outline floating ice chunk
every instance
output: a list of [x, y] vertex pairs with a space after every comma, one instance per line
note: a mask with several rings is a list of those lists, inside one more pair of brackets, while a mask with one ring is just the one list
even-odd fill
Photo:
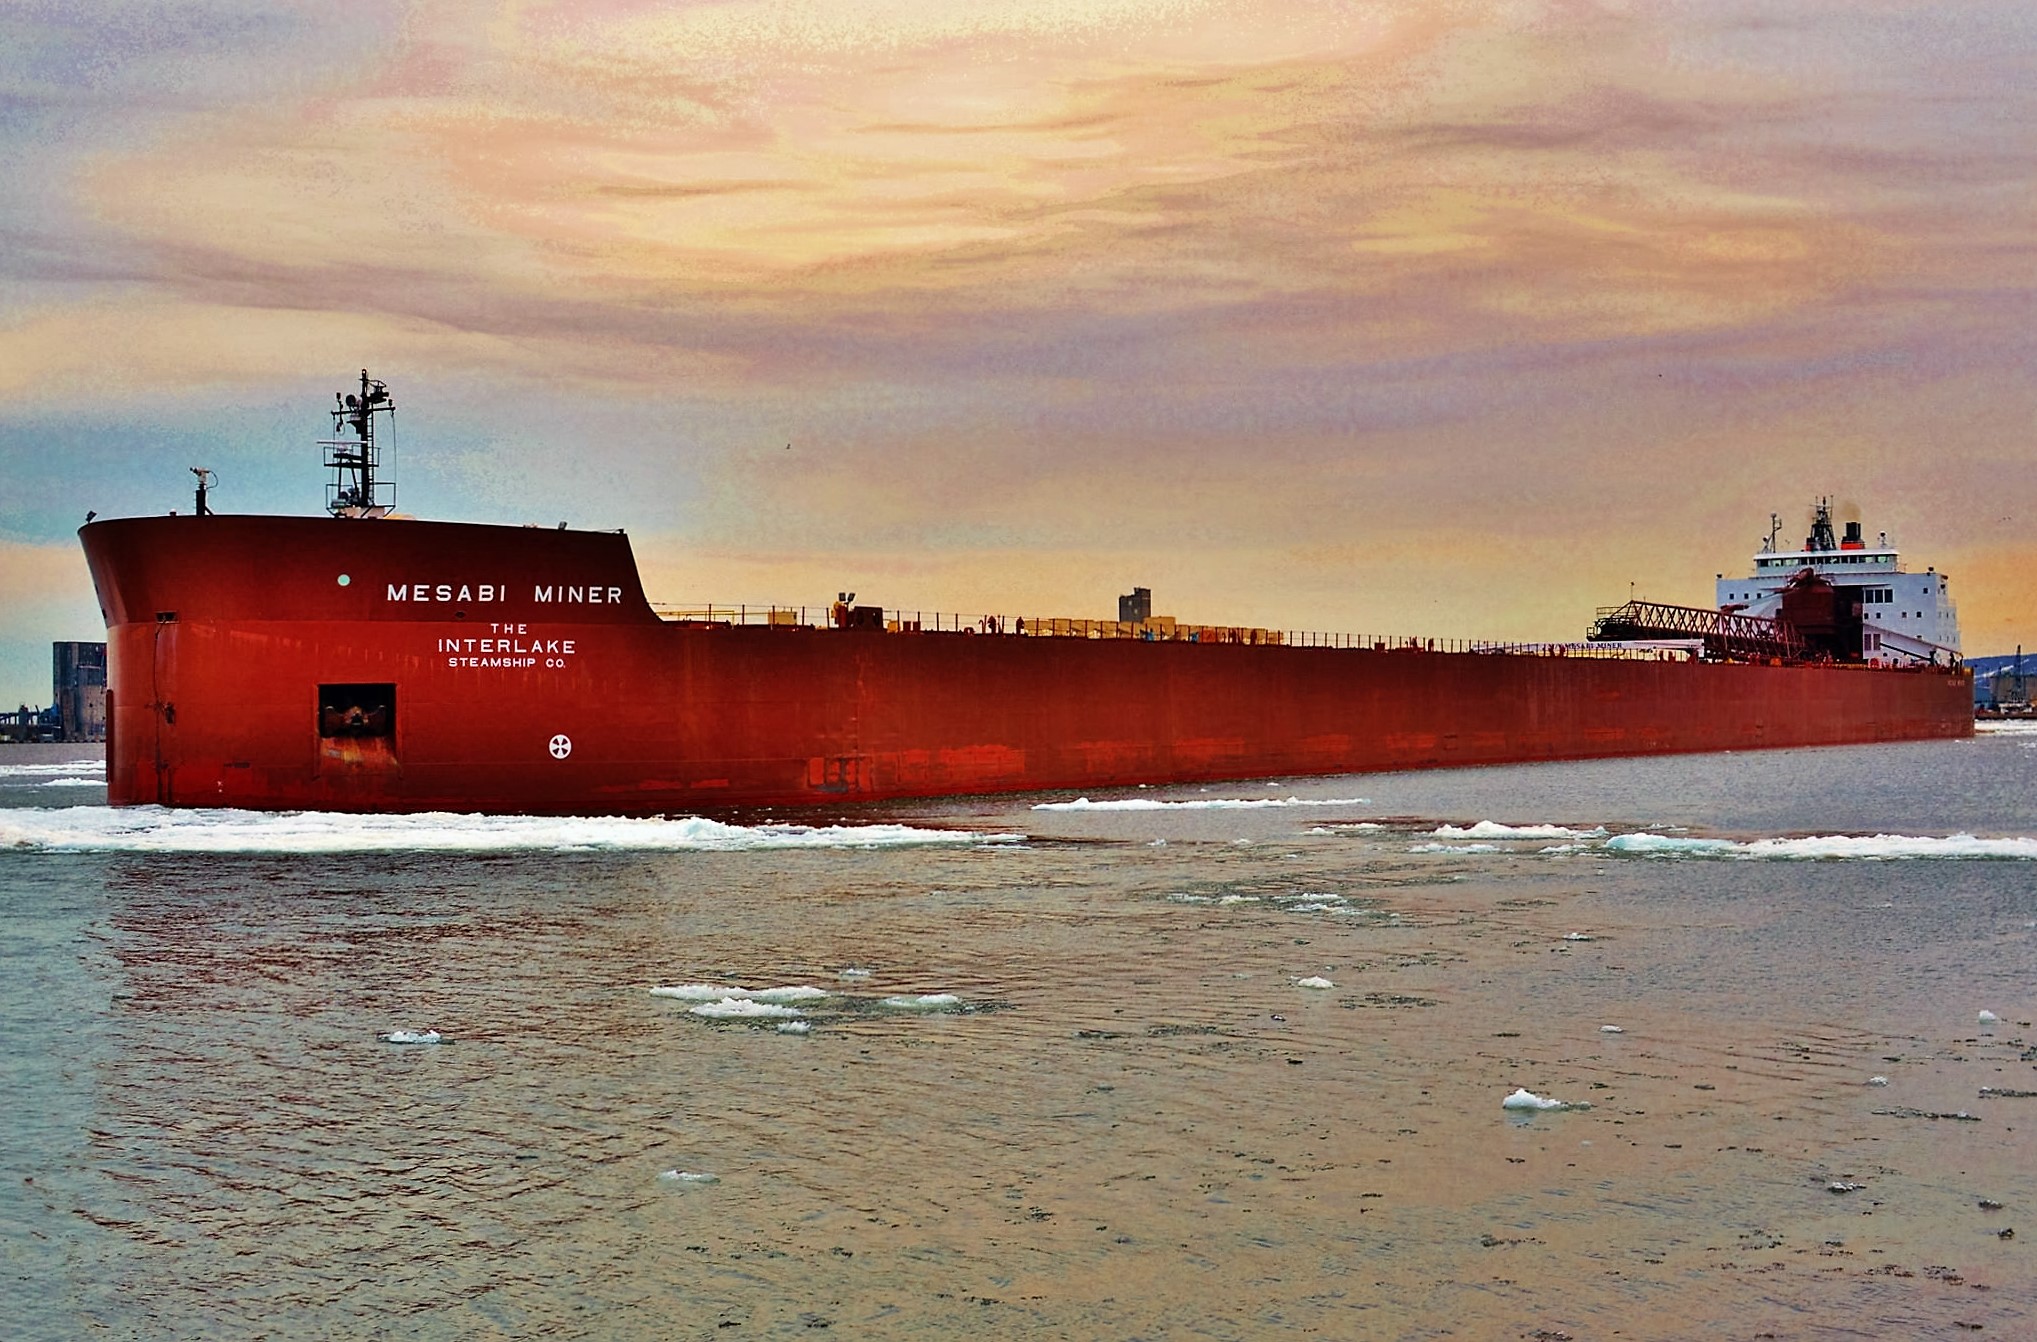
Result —
[[1624, 1033], [1623, 1027], [1613, 1024], [1604, 1024], [1599, 1027], [1600, 1032], [1606, 1034], [1620, 1034]]
[[1835, 1194], [1846, 1194], [1863, 1190], [1865, 1185], [1857, 1182], [1842, 1180], [1834, 1180], [1827, 1183], [1828, 1191]]
[[662, 1181], [691, 1185], [708, 1185], [720, 1183], [719, 1177], [711, 1173], [687, 1171], [675, 1169], [662, 1172], [658, 1177]]
[[709, 984], [690, 984], [686, 985], [655, 986], [649, 990], [650, 995], [691, 1001], [718, 1000], [728, 995], [739, 994], [744, 990]]
[[436, 1045], [443, 1042], [443, 1036], [437, 1030], [415, 1031], [398, 1029], [386, 1032], [378, 1036], [382, 1042], [399, 1045]]
[[874, 971], [868, 967], [850, 966], [839, 970], [839, 977], [846, 979], [861, 979], [871, 977]]
[[1231, 893], [1219, 897], [1216, 902], [1221, 905], [1225, 905], [1243, 903], [1260, 902], [1260, 898], [1256, 896]]
[[789, 985], [759, 990], [746, 994], [753, 1000], [776, 1003], [785, 1003], [821, 1000], [831, 995], [825, 991], [810, 985]]
[[1322, 990], [1334, 989], [1335, 984], [1326, 978], [1319, 976], [1310, 976], [1296, 980], [1296, 986], [1307, 989]]
[[1524, 1088], [1519, 1088], [1502, 1101], [1502, 1108], [1507, 1110], [1537, 1112], [1547, 1112], [1590, 1109], [1590, 1104], [1581, 1102], [1567, 1102], [1534, 1094]]
[[960, 997], [950, 992], [918, 995], [899, 995], [887, 997], [882, 1000], [882, 1005], [895, 1010], [930, 1012], [943, 1012], [960, 1010], [964, 1004]]
[[2037, 860], [2037, 838], [2023, 837], [1981, 838], [1965, 833], [1943, 837], [1878, 834], [1870, 836], [1836, 835], [1761, 839], [1748, 842], [1638, 833], [1614, 836], [1603, 844], [1607, 852], [1632, 856], [1672, 856], [1727, 857], [1756, 860]]
[[689, 1008], [689, 1013], [712, 1019], [756, 1019], [799, 1018], [802, 1014], [799, 1008], [750, 998], [727, 997], [714, 1001], [699, 1002]]
[[1408, 852], [1426, 854], [1489, 854], [1498, 853], [1502, 851], [1497, 845], [1488, 843], [1459, 844], [1427, 843], [1411, 846]]
[[1444, 839], [1481, 839], [1542, 840], [1600, 838], [1608, 833], [1602, 826], [1583, 830], [1552, 824], [1510, 825], [1489, 821], [1480, 821], [1470, 826], [1463, 827], [1445, 824], [1432, 831], [1432, 837]]
[[1977, 1023], [1984, 1025], [1991, 1025], [1999, 1022], [1999, 1018], [1992, 1010], [1982, 1009], [1977, 1013]]
[[1869, 1086], [1884, 1087], [1889, 1084], [1889, 1078], [1884, 1075], [1874, 1075], [1869, 1078], [1865, 1084]]
[[1741, 846], [1729, 840], [1654, 834], [1644, 832], [1613, 836], [1603, 846], [1605, 851], [1618, 854], [1639, 856], [1728, 855]]
[[815, 1001], [831, 996], [826, 991], [807, 985], [792, 985], [756, 990], [707, 984], [690, 984], [655, 987], [649, 990], [651, 995], [689, 1001], [708, 1002], [727, 1000], [746, 1000], [782, 1004], [804, 1001]]
[[803, 1020], [788, 1020], [780, 1023], [775, 1027], [778, 1033], [803, 1035], [811, 1032], [812, 1027], [810, 1022]]
[[1565, 934], [1563, 940], [1571, 942], [1590, 942], [1596, 940], [1594, 936], [1573, 931]]

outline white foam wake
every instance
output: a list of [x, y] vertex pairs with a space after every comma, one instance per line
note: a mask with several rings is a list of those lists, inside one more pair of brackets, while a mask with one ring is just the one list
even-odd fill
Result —
[[1942, 837], [1881, 834], [1869, 836], [1840, 835], [1761, 839], [1745, 842], [1723, 839], [1660, 835], [1645, 832], [1615, 836], [1602, 845], [1609, 853], [1653, 857], [1716, 857], [1742, 859], [1793, 860], [1851, 859], [1856, 860], [2037, 860], [2037, 837], [1981, 838], [1965, 833]]
[[1218, 798], [1172, 801], [1144, 798], [1092, 800], [1086, 797], [1064, 802], [1037, 803], [1031, 809], [1042, 811], [1138, 811], [1259, 809], [1289, 807], [1341, 807], [1370, 805], [1368, 798], [1320, 799], [1291, 796], [1286, 798]]
[[33, 779], [87, 775], [99, 775], [102, 779], [106, 768], [102, 760], [82, 759], [72, 761], [19, 764], [0, 764], [0, 782], [14, 778]]
[[1606, 836], [1608, 831], [1601, 827], [1583, 830], [1552, 824], [1510, 825], [1484, 820], [1467, 827], [1445, 824], [1432, 831], [1432, 836], [1440, 839], [1507, 840], [1543, 840], [1597, 838]]
[[126, 808], [80, 807], [0, 809], [0, 847], [86, 852], [299, 853], [394, 851], [492, 852], [505, 851], [731, 851], [782, 849], [841, 849], [1015, 842], [1023, 836], [929, 829], [895, 824], [805, 826], [784, 824], [742, 826], [698, 818], [543, 817], [440, 813], [401, 815], [357, 815], [323, 812], [267, 813], [233, 809], [179, 810], [150, 806]]

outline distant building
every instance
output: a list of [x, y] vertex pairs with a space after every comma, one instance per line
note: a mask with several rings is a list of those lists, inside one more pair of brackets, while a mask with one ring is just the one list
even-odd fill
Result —
[[102, 642], [55, 642], [53, 646], [53, 702], [61, 733], [60, 739], [67, 742], [99, 742], [106, 738], [106, 691], [107, 645]]

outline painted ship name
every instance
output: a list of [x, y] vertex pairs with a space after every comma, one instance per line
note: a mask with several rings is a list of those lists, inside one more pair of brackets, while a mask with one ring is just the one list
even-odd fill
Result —
[[[414, 604], [445, 603], [471, 604], [496, 603], [509, 599], [508, 587], [502, 584], [418, 583], [387, 583], [385, 597], [387, 601]], [[533, 584], [531, 602], [541, 604], [619, 604], [623, 598], [623, 587], [614, 585]]]

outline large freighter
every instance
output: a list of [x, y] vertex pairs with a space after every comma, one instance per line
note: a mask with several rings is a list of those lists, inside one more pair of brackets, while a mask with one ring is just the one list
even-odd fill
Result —
[[1632, 603], [1600, 620], [1598, 646], [1520, 647], [1358, 639], [1182, 624], [1125, 601], [1117, 621], [987, 617], [960, 623], [841, 601], [822, 609], [658, 611], [646, 599], [624, 534], [432, 522], [393, 517], [378, 491], [375, 425], [389, 398], [367, 375], [335, 412], [329, 518], [214, 515], [201, 478], [195, 514], [90, 522], [80, 532], [108, 629], [108, 790], [113, 803], [287, 809], [653, 814], [901, 798], [1970, 735], [1971, 679], [1951, 654], [1898, 667], [1865, 658], [1861, 604], [1803, 564], [1777, 599], [1778, 618]]

